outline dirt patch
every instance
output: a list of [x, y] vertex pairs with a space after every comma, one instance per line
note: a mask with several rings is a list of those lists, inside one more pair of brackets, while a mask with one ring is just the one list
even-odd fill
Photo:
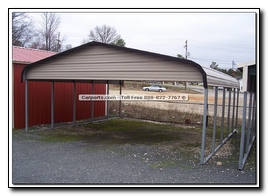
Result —
[[[152, 95], [156, 96], [167, 95], [181, 95], [188, 94], [189, 96], [189, 102], [193, 102], [204, 103], [204, 96], [203, 94], [199, 94], [195, 93], [195, 94], [190, 93], [178, 92], [174, 91], [160, 92], [154, 92], [138, 90], [133, 90], [127, 89], [122, 91], [123, 93], [121, 94], [126, 95]], [[120, 91], [113, 89], [109, 91], [110, 95], [118, 95]], [[209, 102], [213, 103], [214, 101], [214, 97], [209, 97], [208, 100]], [[171, 101], [175, 101], [177, 100], [173, 100]]]
[[[198, 94], [189, 94], [189, 100], [190, 102], [199, 103], [204, 103], [204, 95]], [[214, 97], [209, 96], [208, 99], [208, 103], [213, 104], [215, 99], [214, 98]], [[218, 101], [222, 102], [222, 99], [218, 99]]]
[[[198, 161], [200, 157], [200, 153], [202, 137], [200, 126], [172, 124], [174, 123], [167, 123], [144, 120], [126, 119], [114, 119], [103, 122], [95, 123], [90, 123], [83, 125], [73, 127], [59, 128], [55, 130], [50, 130], [26, 133], [28, 139], [36, 139], [45, 142], [67, 142], [80, 140], [84, 142], [95, 143], [99, 145], [120, 145], [124, 144], [133, 145], [139, 144], [140, 145], [151, 145], [156, 147], [159, 151], [163, 151], [171, 156], [178, 154], [188, 157], [188, 156]], [[214, 156], [217, 158], [225, 158], [232, 155], [233, 147], [231, 144], [227, 144]], [[208, 154], [211, 152], [211, 147], [207, 145], [205, 153]], [[211, 138], [207, 136], [207, 143], [211, 144]]]
[[[194, 113], [199, 115], [203, 115], [204, 109], [204, 95], [202, 94], [188, 94], [189, 100], [187, 101], [170, 100], [166, 100], [140, 101], [122, 101], [122, 103], [140, 106], [160, 109], [169, 110], [175, 110], [189, 114], [193, 114]], [[156, 96], [161, 95], [182, 95], [185, 93], [173, 92], [148, 92], [140, 90], [124, 90], [122, 94], [125, 95], [152, 95]], [[209, 95], [208, 100], [208, 115], [210, 116], [214, 116], [214, 105], [213, 105], [215, 100], [214, 95]], [[218, 103], [217, 116], [220, 117], [222, 116], [222, 97], [218, 96]], [[226, 97], [225, 102], [225, 116], [229, 115], [228, 114], [228, 100]], [[242, 107], [238, 107], [238, 118], [242, 118]], [[118, 90], [110, 90], [110, 94], [113, 95], [119, 95]], [[110, 105], [114, 105], [116, 101], [110, 101]], [[113, 110], [117, 111], [119, 107], [113, 109]], [[232, 107], [231, 105], [231, 109], [232, 111]]]

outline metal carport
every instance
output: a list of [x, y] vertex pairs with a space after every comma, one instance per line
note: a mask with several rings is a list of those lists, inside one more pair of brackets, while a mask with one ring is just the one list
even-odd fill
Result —
[[241, 132], [240, 146], [239, 163], [239, 168], [240, 170], [244, 168], [246, 161], [251, 150], [253, 144], [257, 135], [256, 133], [257, 129], [257, 122], [256, 124], [257, 116], [257, 94], [256, 96], [257, 91], [256, 86], [257, 78], [256, 69], [256, 65], [255, 61], [252, 61], [248, 62], [244, 62], [237, 65], [238, 69], [243, 72], [243, 83], [242, 87], [243, 97], [243, 114]]
[[[95, 42], [94, 41], [63, 52], [56, 55], [31, 64], [25, 67], [22, 73], [22, 81], [25, 81], [25, 102], [26, 112], [25, 116], [26, 128], [28, 132], [28, 97], [28, 81], [44, 81], [51, 82], [52, 86], [51, 109], [51, 126], [53, 129], [53, 107], [54, 81], [68, 81], [74, 83], [75, 90], [75, 82], [107, 83], [106, 84], [116, 83], [121, 85], [123, 81], [141, 80], [146, 81], [170, 81], [193, 82], [202, 82], [204, 87], [204, 107], [202, 133], [202, 142], [200, 163], [203, 164], [210, 159], [231, 136], [236, 131], [237, 121], [234, 123], [237, 118], [239, 87], [239, 83], [236, 79], [232, 77], [210, 68], [204, 67], [190, 60], [173, 57], [145, 51]], [[216, 127], [217, 115], [214, 115], [213, 138], [211, 151], [205, 158], [206, 132], [207, 128], [206, 126], [208, 111], [208, 90], [209, 86], [215, 86], [215, 93], [214, 114], [217, 114], [217, 106], [218, 86], [224, 87], [224, 97], [225, 95], [225, 89], [229, 89], [228, 115], [228, 133], [230, 128], [233, 130], [225, 136], [223, 135], [225, 112], [222, 115], [221, 137], [219, 143], [216, 142]], [[74, 91], [73, 114], [73, 122], [75, 123], [76, 92]], [[225, 96], [222, 106], [224, 111], [225, 105]], [[233, 96], [231, 96], [232, 89], [238, 89], [233, 91]], [[232, 125], [229, 121], [232, 117]], [[231, 103], [233, 103], [233, 107], [231, 109]]]

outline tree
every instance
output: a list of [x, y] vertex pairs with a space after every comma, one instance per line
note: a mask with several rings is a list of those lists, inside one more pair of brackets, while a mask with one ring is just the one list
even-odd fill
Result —
[[233, 77], [241, 79], [242, 77], [242, 72], [241, 72], [237, 69], [235, 69], [229, 68], [227, 72], [227, 74]]
[[42, 31], [42, 35], [45, 40], [45, 49], [49, 51], [58, 51], [59, 47], [59, 40], [57, 40], [57, 36], [56, 31], [60, 23], [60, 17], [58, 16], [54, 13], [43, 13], [42, 18], [43, 20], [42, 25], [43, 29]]
[[[177, 54], [177, 57], [181, 59], [185, 59], [185, 57], [183, 55], [179, 54]], [[185, 82], [184, 81], [185, 89], [185, 91], [187, 87], [187, 83]], [[176, 82], [173, 83], [176, 84]]]
[[181, 55], [181, 54], [177, 54], [177, 57], [181, 59], [185, 59], [186, 58]]
[[65, 38], [64, 36], [61, 40], [60, 38], [60, 34], [57, 30], [60, 24], [60, 16], [55, 13], [42, 13], [42, 20], [40, 24], [41, 27], [40, 28], [36, 35], [35, 40], [32, 44], [31, 47], [39, 49], [41, 49], [49, 51], [53, 51], [57, 52], [61, 50], [62, 42], [63, 42]]
[[26, 13], [21, 13], [16, 12], [12, 13], [12, 45], [17, 46], [25, 47], [31, 41], [33, 37], [34, 31], [33, 22], [28, 16]]
[[72, 48], [72, 45], [71, 44], [67, 44], [65, 47], [65, 50], [68, 50]]
[[210, 68], [212, 68], [221, 72], [227, 74], [231, 76], [239, 79], [242, 78], [242, 74], [238, 69], [234, 70], [235, 69], [230, 68], [227, 70], [228, 69], [219, 68], [219, 66], [216, 62], [212, 62], [212, 65], [211, 63]]
[[114, 43], [118, 43], [118, 42], [121, 38], [119, 34], [117, 34], [116, 29], [114, 27], [106, 26], [108, 25], [104, 25], [100, 27], [98, 26], [95, 27], [94, 30], [90, 30], [90, 33], [87, 41], [94, 41], [109, 44]]
[[210, 66], [210, 68], [212, 68], [218, 70], [219, 69], [218, 65], [219, 66], [216, 62], [212, 62]]
[[125, 47], [126, 44], [124, 40], [123, 39], [119, 39], [116, 43], [113, 42], [110, 44], [118, 46]]

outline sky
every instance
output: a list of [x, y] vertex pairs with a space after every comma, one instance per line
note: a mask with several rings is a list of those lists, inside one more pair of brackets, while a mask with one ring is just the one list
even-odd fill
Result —
[[[179, 54], [185, 57], [186, 51], [185, 45], [187, 39], [188, 59], [196, 62], [203, 66], [209, 67], [212, 62], [216, 62], [220, 68], [232, 69], [232, 60], [237, 64], [243, 62], [255, 60], [256, 52], [256, 41], [257, 37], [256, 32], [256, 10], [246, 9], [248, 10], [238, 9], [233, 10], [217, 9], [211, 10], [196, 9], [192, 10], [184, 9], [145, 9], [147, 10], [130, 9], [121, 10], [111, 9], [100, 10], [96, 9], [76, 10], [70, 9], [60, 9], [58, 10], [50, 10], [59, 14], [61, 22], [58, 30], [61, 36], [66, 38], [62, 45], [71, 44], [73, 48], [81, 45], [83, 40], [87, 38], [90, 30], [94, 29], [97, 26], [107, 25], [115, 28], [122, 38], [126, 43], [126, 47], [162, 54], [175, 57]], [[38, 23], [42, 10], [36, 9], [35, 12], [30, 14]]]

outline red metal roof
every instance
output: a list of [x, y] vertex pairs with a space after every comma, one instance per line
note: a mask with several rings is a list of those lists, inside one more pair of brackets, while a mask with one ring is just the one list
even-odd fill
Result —
[[17, 46], [13, 46], [13, 50], [12, 52], [13, 54], [12, 59], [13, 61], [27, 64], [35, 62], [51, 56], [57, 54], [56, 52], [47, 51], [43, 50], [34, 49], [30, 48], [19, 47]]

